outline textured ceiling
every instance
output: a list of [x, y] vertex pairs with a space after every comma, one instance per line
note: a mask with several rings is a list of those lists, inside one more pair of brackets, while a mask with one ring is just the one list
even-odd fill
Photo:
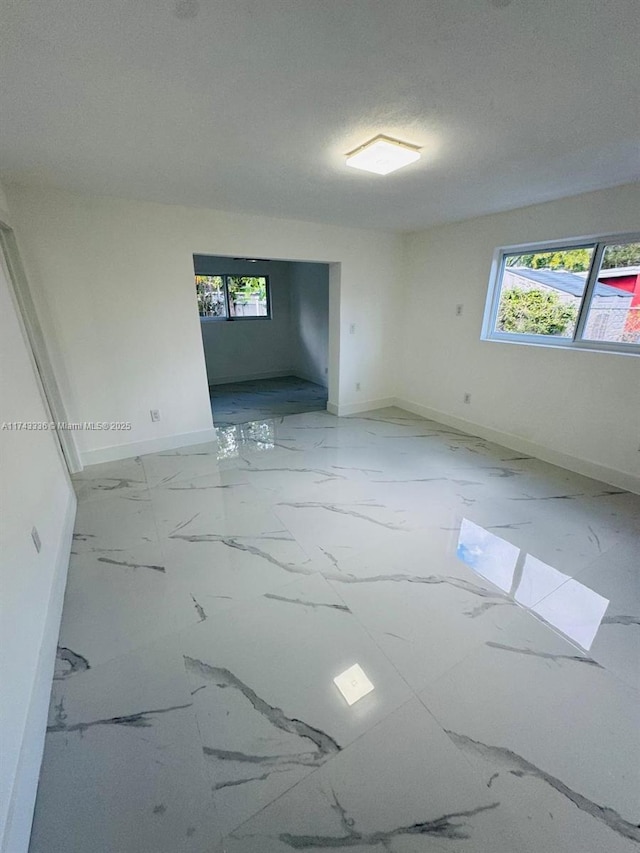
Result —
[[[366, 227], [409, 230], [627, 182], [639, 177], [640, 81], [640, 5], [632, 0], [341, 0], [0, 0], [0, 164], [5, 181], [63, 187], [71, 190]], [[343, 155], [379, 132], [423, 146], [423, 157], [418, 163], [385, 178], [345, 168]]]

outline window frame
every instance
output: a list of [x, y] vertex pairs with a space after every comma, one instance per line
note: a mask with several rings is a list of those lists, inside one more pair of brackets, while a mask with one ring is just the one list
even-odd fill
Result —
[[[235, 273], [202, 273], [196, 272], [193, 278], [208, 276], [221, 278], [223, 282], [223, 287], [226, 316], [201, 316], [198, 311], [198, 316], [201, 323], [207, 323], [212, 322], [217, 323], [230, 321], [234, 322], [255, 321], [263, 321], [272, 320], [272, 305], [269, 275], [247, 275]], [[265, 280], [266, 290], [266, 300], [267, 314], [254, 316], [241, 316], [231, 315], [230, 308], [230, 301], [228, 281], [229, 278], [260, 278]]]
[[[495, 250], [492, 261], [480, 340], [494, 342], [550, 347], [566, 349], [609, 352], [626, 355], [640, 355], [640, 344], [586, 339], [582, 337], [589, 314], [604, 252], [607, 246], [631, 242], [640, 242], [640, 232], [622, 233], [553, 240], [499, 247]], [[497, 331], [496, 326], [504, 271], [506, 266], [506, 257], [516, 254], [528, 254], [537, 252], [569, 250], [594, 247], [594, 250], [579, 308], [573, 337], [535, 335]]]

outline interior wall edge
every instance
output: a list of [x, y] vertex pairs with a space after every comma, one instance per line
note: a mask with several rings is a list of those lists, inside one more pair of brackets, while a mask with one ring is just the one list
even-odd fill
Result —
[[36, 671], [21, 743], [19, 758], [13, 782], [6, 824], [0, 844], [0, 853], [27, 853], [29, 844], [38, 783], [44, 748], [47, 720], [56, 655], [76, 513], [77, 503], [75, 494], [71, 491], [65, 515], [62, 534], [58, 551]]

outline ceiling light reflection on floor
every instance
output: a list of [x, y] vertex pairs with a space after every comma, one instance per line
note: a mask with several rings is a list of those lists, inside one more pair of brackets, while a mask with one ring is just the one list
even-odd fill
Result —
[[360, 665], [356, 663], [334, 678], [333, 680], [337, 687], [349, 706], [350, 706], [374, 690], [374, 686], [364, 672]]

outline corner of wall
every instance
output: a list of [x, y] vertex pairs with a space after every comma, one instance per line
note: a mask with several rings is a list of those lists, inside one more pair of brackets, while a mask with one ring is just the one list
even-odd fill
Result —
[[358, 414], [379, 409], [387, 408], [397, 404], [395, 398], [389, 397], [363, 401], [363, 402], [343, 404], [338, 405], [331, 402], [327, 404], [327, 411], [340, 417]]

